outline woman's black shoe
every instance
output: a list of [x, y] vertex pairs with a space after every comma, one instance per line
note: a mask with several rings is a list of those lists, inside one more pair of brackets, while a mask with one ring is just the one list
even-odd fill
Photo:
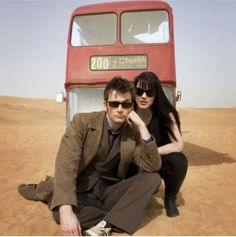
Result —
[[167, 216], [171, 217], [175, 217], [179, 215], [179, 212], [176, 206], [175, 199], [177, 198], [169, 197], [167, 199], [166, 197], [164, 204], [166, 211]]

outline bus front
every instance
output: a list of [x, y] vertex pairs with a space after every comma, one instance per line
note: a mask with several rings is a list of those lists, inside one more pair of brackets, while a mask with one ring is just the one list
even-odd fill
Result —
[[74, 114], [78, 112], [84, 112], [95, 111], [103, 109], [103, 89], [108, 81], [115, 76], [120, 76], [126, 78], [131, 81], [139, 74], [144, 71], [151, 71], [157, 74], [161, 81], [165, 92], [171, 103], [175, 105], [175, 90], [176, 86], [175, 69], [173, 28], [173, 21], [172, 10], [167, 3], [159, 1], [128, 1], [124, 2], [118, 2], [90, 5], [78, 8], [72, 14], [68, 40], [66, 80], [65, 84], [67, 101], [67, 123], [71, 121]]

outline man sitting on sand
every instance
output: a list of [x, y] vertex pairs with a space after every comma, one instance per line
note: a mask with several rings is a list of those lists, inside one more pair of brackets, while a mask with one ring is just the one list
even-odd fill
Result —
[[[135, 232], [145, 209], [153, 194], [157, 192], [160, 186], [161, 178], [157, 172], [161, 166], [161, 160], [157, 149], [155, 140], [148, 131], [144, 122], [132, 109], [132, 104], [134, 100], [134, 93], [132, 85], [125, 79], [118, 77], [114, 77], [107, 85], [104, 91], [104, 106], [106, 111], [76, 114], [74, 117], [70, 127], [66, 131], [62, 139], [56, 159], [55, 176], [54, 180], [48, 179], [38, 185], [19, 185], [19, 192], [26, 198], [35, 200], [48, 201], [54, 217], [55, 221], [61, 225], [61, 229], [64, 235], [109, 235], [112, 230], [126, 232], [131, 235]], [[143, 172], [129, 178], [125, 179], [128, 167], [131, 163], [135, 163]], [[47, 183], [52, 185], [51, 188], [52, 198], [50, 195], [50, 188]]]

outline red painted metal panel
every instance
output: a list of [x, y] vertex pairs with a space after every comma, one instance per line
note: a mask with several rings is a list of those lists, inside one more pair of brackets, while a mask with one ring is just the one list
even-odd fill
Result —
[[[120, 15], [125, 11], [150, 10], [166, 10], [169, 15], [169, 23], [170, 39], [168, 43], [154, 44], [143, 44], [123, 45], [118, 38], [116, 43], [114, 45], [104, 46], [94, 46], [74, 47], [70, 45], [71, 26], [70, 27], [68, 37], [68, 45], [67, 62], [66, 81], [65, 86], [67, 90], [72, 85], [80, 85], [82, 86], [104, 84], [114, 76], [123, 76], [131, 81], [140, 73], [147, 70], [155, 72], [163, 82], [171, 85], [176, 86], [175, 64], [174, 49], [173, 16], [171, 7], [166, 2], [158, 1], [127, 1], [125, 2], [120, 2], [97, 4], [80, 7], [74, 11], [71, 17], [71, 24], [74, 16], [88, 14], [112, 12], [116, 13], [118, 17], [118, 35], [120, 38]], [[144, 70], [122, 70], [100, 71], [90, 71], [90, 57], [93, 55], [140, 55], [147, 55], [148, 59], [148, 67]]]

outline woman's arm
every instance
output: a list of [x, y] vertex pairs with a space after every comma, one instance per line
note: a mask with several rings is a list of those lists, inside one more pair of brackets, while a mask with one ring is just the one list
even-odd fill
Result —
[[182, 136], [180, 132], [173, 114], [171, 112], [169, 115], [173, 122], [172, 130], [177, 140], [174, 140], [169, 134], [169, 137], [171, 141], [171, 143], [167, 144], [157, 148], [159, 152], [160, 155], [165, 155], [174, 152], [182, 152], [183, 150], [184, 143], [183, 142]]
[[136, 146], [136, 150], [134, 155], [135, 159], [134, 159], [137, 166], [138, 166], [142, 169], [147, 172], [154, 172], [158, 171], [161, 167], [161, 158], [156, 147], [157, 145], [154, 138], [152, 137], [147, 128], [144, 122], [140, 117], [135, 111], [131, 111], [127, 117], [127, 121], [128, 123], [131, 127], [135, 125], [138, 129], [140, 133], [139, 135], [139, 139], [138, 140], [143, 142], [137, 142]]

